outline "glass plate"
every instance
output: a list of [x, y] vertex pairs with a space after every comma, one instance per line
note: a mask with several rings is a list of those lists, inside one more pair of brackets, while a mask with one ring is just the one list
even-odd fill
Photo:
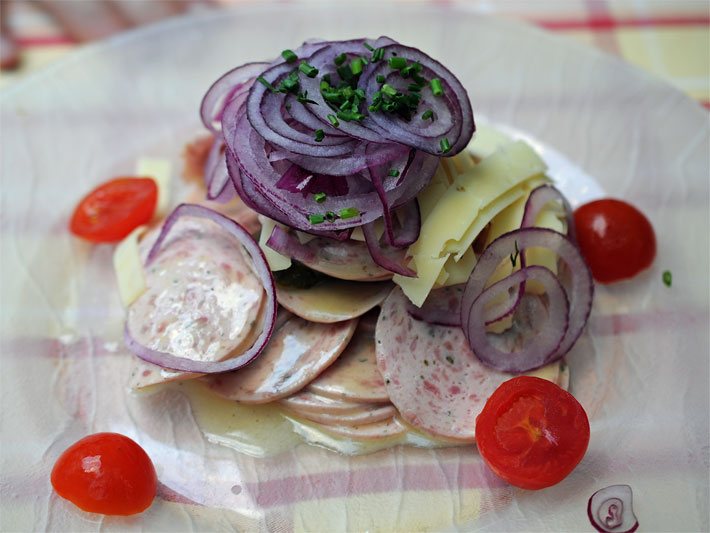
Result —
[[[82, 50], [2, 94], [2, 471], [0, 529], [5, 530], [418, 530], [591, 530], [586, 514], [587, 499], [595, 490], [614, 483], [632, 485], [635, 509], [644, 530], [706, 530], [708, 526], [708, 114], [680, 92], [610, 56], [520, 24], [481, 16], [459, 8], [360, 3], [356, 6], [267, 5], [243, 7], [233, 12], [213, 12], [143, 29]], [[526, 492], [500, 484], [481, 462], [474, 447], [432, 451], [401, 447], [354, 459], [305, 445], [268, 459], [254, 459], [207, 441], [198, 429], [185, 396], [172, 390], [137, 396], [126, 391], [128, 357], [121, 341], [122, 310], [114, 287], [110, 246], [88, 246], [71, 238], [66, 229], [69, 214], [83, 192], [112, 176], [132, 173], [137, 156], [167, 156], [178, 165], [182, 147], [199, 128], [198, 107], [203, 92], [224, 70], [246, 61], [271, 57], [309, 37], [342, 38], [389, 34], [444, 61], [468, 88], [476, 115], [531, 137], [554, 166], [554, 173], [575, 203], [603, 193], [628, 199], [650, 216], [658, 236], [658, 256], [653, 267], [633, 281], [598, 289], [588, 332], [569, 356], [572, 390], [590, 414], [592, 435], [588, 454], [565, 482], [544, 491]], [[124, 433], [141, 442], [155, 462], [162, 485], [156, 503], [139, 517], [113, 518], [82, 513], [52, 493], [48, 476], [56, 456], [68, 445], [86, 434], [108, 430]], [[662, 285], [661, 272], [673, 271], [673, 288]]]

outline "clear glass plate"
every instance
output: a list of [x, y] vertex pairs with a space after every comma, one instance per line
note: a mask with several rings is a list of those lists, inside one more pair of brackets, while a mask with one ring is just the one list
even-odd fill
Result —
[[[2, 94], [2, 298], [1, 415], [2, 429], [0, 530], [403, 530], [591, 530], [586, 515], [587, 498], [600, 487], [621, 482], [633, 486], [636, 515], [646, 530], [706, 530], [708, 526], [708, 140], [708, 114], [680, 92], [616, 59], [518, 23], [483, 17], [459, 8], [355, 3], [350, 6], [262, 5], [182, 19], [137, 31], [82, 50]], [[131, 173], [137, 156], [167, 156], [178, 165], [181, 148], [199, 128], [198, 109], [201, 96], [213, 80], [230, 67], [254, 59], [269, 58], [309, 37], [341, 38], [384, 34], [417, 46], [445, 62], [467, 86], [477, 115], [533, 139], [554, 167], [554, 173], [575, 203], [603, 193], [635, 202], [651, 219], [658, 236], [658, 256], [653, 267], [635, 280], [610, 287], [598, 287], [589, 330], [569, 357], [572, 390], [591, 416], [592, 436], [589, 451], [579, 467], [561, 485], [531, 493], [500, 484], [483, 466], [474, 447], [431, 451], [401, 447], [354, 459], [305, 445], [271, 458], [254, 459], [207, 441], [198, 429], [186, 399], [174, 390], [141, 397], [126, 392], [128, 358], [121, 340], [122, 310], [115, 290], [109, 246], [89, 246], [72, 239], [65, 228], [69, 214], [83, 192], [112, 176]], [[87, 434], [106, 430], [122, 432], [141, 442], [155, 462], [162, 485], [159, 499], [141, 516], [125, 518], [102, 517], [81, 512], [52, 493], [48, 476], [56, 456], [68, 445]], [[673, 271], [672, 289], [660, 282], [663, 269]]]

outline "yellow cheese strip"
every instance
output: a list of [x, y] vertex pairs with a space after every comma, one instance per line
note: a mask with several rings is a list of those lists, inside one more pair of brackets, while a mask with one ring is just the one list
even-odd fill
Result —
[[116, 275], [119, 294], [124, 307], [130, 306], [147, 288], [143, 267], [138, 244], [140, 238], [146, 230], [148, 226], [139, 226], [134, 230], [116, 246], [113, 256], [113, 262], [114, 270]]
[[414, 256], [424, 256], [439, 257], [448, 242], [458, 242], [458, 246], [450, 247], [449, 251], [463, 254], [473, 241], [467, 231], [476, 219], [480, 210], [499, 196], [532, 176], [543, 173], [546, 169], [545, 164], [529, 146], [521, 141], [517, 141], [502, 148], [465, 173], [458, 176], [452, 185], [440, 199], [430, 214], [423, 222], [420, 239], [410, 248], [409, 253]]
[[277, 223], [271, 219], [265, 216], [259, 215], [258, 218], [261, 224], [261, 232], [259, 241], [259, 245], [265, 256], [271, 270], [276, 271], [285, 270], [291, 266], [291, 258], [283, 255], [270, 248], [266, 244], [273, 230]]
[[158, 199], [154, 219], [166, 217], [170, 201], [171, 165], [170, 161], [166, 159], [158, 158], [143, 157], [138, 160], [136, 166], [136, 175], [140, 177], [150, 177], [156, 182], [158, 189]]
[[473, 137], [467, 148], [469, 152], [479, 159], [483, 159], [490, 156], [500, 148], [510, 143], [513, 140], [508, 136], [491, 127], [479, 124]]
[[463, 255], [459, 261], [456, 261], [454, 257], [450, 255], [443, 269], [448, 273], [448, 277], [443, 285], [448, 286], [460, 284], [467, 282], [474, 267], [477, 261], [473, 248], [471, 246]]
[[431, 289], [434, 285], [447, 259], [447, 256], [439, 258], [414, 258], [409, 266], [417, 272], [417, 278], [412, 278], [394, 274], [393, 281], [401, 287], [403, 291], [413, 303], [418, 306], [422, 305]]

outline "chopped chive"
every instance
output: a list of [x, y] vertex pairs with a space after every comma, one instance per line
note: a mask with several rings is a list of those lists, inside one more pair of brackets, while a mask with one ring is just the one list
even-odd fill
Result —
[[257, 81], [258, 81], [268, 89], [273, 92], [276, 92], [276, 90], [271, 83], [266, 80], [263, 76], [259, 76], [258, 78], [257, 76]]
[[366, 97], [366, 95], [363, 89], [356, 89], [354, 92], [354, 93], [357, 97], [361, 99], [365, 99]]
[[[326, 199], [327, 197], [326, 193], [322, 192], [319, 192], [314, 194], [314, 198], [315, 202], [319, 203], [323, 203]], [[323, 130], [318, 130], [321, 131]]]
[[407, 65], [407, 61], [405, 58], [399, 57], [393, 57], [389, 59], [388, 63], [391, 69], [396, 70], [400, 70], [406, 67]]
[[375, 50], [373, 47], [366, 42], [364, 42], [363, 45], [365, 48], [372, 52], [376, 51]]
[[353, 79], [353, 74], [349, 66], [348, 65], [344, 65], [342, 66], [337, 68], [336, 71], [340, 77], [343, 81], [348, 82]]
[[662, 277], [663, 282], [667, 287], [671, 287], [672, 283], [672, 273], [668, 270], [667, 270], [663, 272]]
[[388, 84], [384, 84], [381, 89], [382, 92], [390, 96], [394, 96], [397, 95], [397, 90], [393, 87]]
[[443, 153], [447, 153], [451, 148], [448, 138], [443, 138], [440, 140], [440, 144], [441, 152]]
[[520, 254], [520, 252], [518, 246], [517, 239], [514, 243], [515, 252], [514, 254], [510, 254], [510, 259], [512, 267], [515, 268], [517, 263], [518, 258]]
[[338, 217], [335, 212], [329, 211], [325, 213], [325, 219], [330, 222], [332, 222], [338, 218]]
[[381, 84], [385, 82], [385, 76], [380, 74], [376, 76], [376, 81]]
[[325, 218], [322, 214], [312, 214], [308, 216], [309, 222], [312, 224], [319, 224], [323, 222], [324, 222]]
[[327, 115], [327, 118], [331, 124], [335, 127], [337, 127], [339, 126], [339, 122], [336, 116], [332, 114], [328, 114], [330, 115]]
[[306, 91], [297, 95], [297, 101], [303, 104], [314, 104], [319, 105], [315, 101], [308, 98], [308, 92]]
[[433, 112], [431, 109], [427, 109], [421, 116], [422, 120], [426, 120], [431, 119], [433, 120]]
[[441, 82], [441, 80], [437, 78], [433, 78], [430, 83], [433, 95], [436, 96], [442, 96], [444, 91]]
[[358, 75], [362, 73], [363, 67], [363, 63], [362, 58], [358, 57], [351, 61], [350, 66], [351, 71], [353, 75]]
[[304, 61], [301, 61], [299, 68], [300, 71], [310, 78], [314, 78], [319, 73], [318, 69]]
[[417, 92], [421, 91], [422, 87], [421, 85], [417, 84], [409, 84], [408, 86], [408, 90], [413, 92]]
[[334, 62], [336, 66], [341, 66], [345, 61], [347, 57], [345, 53], [341, 53], [341, 54], [335, 57]]
[[319, 129], [315, 131], [315, 140], [316, 142], [320, 142], [324, 139], [325, 135], [324, 131], [321, 129]]
[[338, 110], [336, 116], [338, 118], [347, 122], [354, 121], [359, 121], [365, 118], [365, 116], [357, 112], [351, 112], [342, 110]]
[[384, 50], [383, 48], [379, 48], [373, 51], [371, 61], [374, 62], [380, 61], [384, 56]]
[[392, 177], [396, 177], [400, 175], [400, 174], [399, 170], [395, 169], [391, 169], [388, 173], [388, 176]]
[[358, 209], [353, 207], [348, 207], [350, 208], [345, 208], [340, 210], [339, 215], [341, 219], [346, 219], [355, 217], [359, 215], [360, 213]]
[[293, 63], [297, 61], [298, 57], [292, 50], [288, 49], [284, 50], [283, 50], [281, 54], [287, 63]]

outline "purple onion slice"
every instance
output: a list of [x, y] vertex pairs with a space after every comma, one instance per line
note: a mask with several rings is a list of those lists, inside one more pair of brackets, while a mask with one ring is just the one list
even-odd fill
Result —
[[213, 221], [234, 237], [251, 258], [255, 271], [262, 283], [266, 295], [263, 328], [252, 346], [242, 353], [227, 360], [216, 362], [194, 360], [176, 356], [170, 353], [154, 350], [138, 342], [126, 325], [124, 331], [124, 340], [128, 348], [141, 359], [168, 369], [207, 374], [226, 372], [237, 369], [249, 363], [261, 353], [271, 337], [277, 314], [277, 306], [274, 281], [267, 262], [258, 244], [244, 228], [236, 222], [206, 207], [192, 204], [180, 204], [166, 219], [159, 235], [148, 254], [146, 264], [150, 264], [160, 251], [163, 243], [177, 220], [184, 216], [203, 218]]
[[[488, 246], [479, 259], [467, 283], [461, 305], [461, 323], [472, 350], [483, 362], [500, 370], [520, 372], [525, 372], [559, 359], [569, 351], [582, 332], [590, 313], [593, 297], [593, 282], [590, 272], [579, 251], [569, 238], [562, 234], [545, 228], [522, 228], [503, 235]], [[546, 287], [549, 304], [546, 308], [550, 318], [547, 324], [541, 326], [540, 336], [545, 336], [546, 341], [544, 345], [532, 340], [529, 347], [525, 345], [518, 348], [516, 357], [507, 361], [504, 350], [494, 347], [491, 343], [495, 336], [486, 332], [485, 326], [495, 313], [491, 309], [501, 312], [499, 299], [503, 298], [504, 302], [518, 302], [513, 305], [501, 304], [514, 309], [514, 327], [528, 327], [535, 317], [531, 315], [541, 309], [529, 306], [521, 312], [520, 307], [525, 303], [529, 304], [540, 299], [526, 294], [517, 301], [515, 281], [519, 285], [528, 279], [527, 275], [517, 275], [523, 271], [531, 271], [532, 267], [526, 267], [486, 289], [486, 285], [501, 261], [508, 260], [518, 249], [522, 255], [526, 249], [534, 247], [548, 248], [556, 253], [569, 272], [569, 281], [564, 288], [556, 275], [544, 269], [557, 281], [553, 284], [546, 273], [538, 280]], [[556, 317], [559, 309], [564, 307], [563, 298], [569, 302], [565, 322]], [[556, 347], [550, 339], [557, 336], [562, 332]], [[563, 299], [558, 294], [558, 287], [562, 289]], [[549, 351], [543, 355], [543, 348]]]
[[567, 234], [573, 242], [576, 242], [574, 221], [570, 204], [562, 193], [558, 189], [551, 185], [541, 185], [531, 192], [526, 202], [521, 223], [521, 227], [534, 227], [538, 215], [545, 205], [551, 201], [556, 201], [560, 203], [565, 212], [567, 230]]
[[639, 523], [633, 511], [633, 495], [631, 487], [627, 485], [612, 485], [599, 490], [592, 495], [588, 502], [587, 511], [590, 522], [597, 531], [604, 533], [631, 533], [637, 530]]

